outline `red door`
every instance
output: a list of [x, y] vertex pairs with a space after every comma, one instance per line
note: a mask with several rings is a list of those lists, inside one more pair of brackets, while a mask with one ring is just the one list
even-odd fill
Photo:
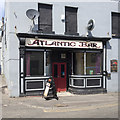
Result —
[[56, 62], [52, 64], [52, 75], [55, 82], [56, 88], [56, 89], [58, 92], [62, 91], [66, 91], [66, 63], [56, 63]]

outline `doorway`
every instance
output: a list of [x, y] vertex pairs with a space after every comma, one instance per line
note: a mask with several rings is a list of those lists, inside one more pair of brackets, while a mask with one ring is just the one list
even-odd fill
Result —
[[67, 72], [66, 68], [67, 70], [66, 63], [65, 62], [61, 63], [57, 62], [54, 62], [52, 65], [52, 75], [55, 82], [55, 84], [57, 92], [64, 91], [66, 91], [66, 83], [67, 73], [66, 70]]

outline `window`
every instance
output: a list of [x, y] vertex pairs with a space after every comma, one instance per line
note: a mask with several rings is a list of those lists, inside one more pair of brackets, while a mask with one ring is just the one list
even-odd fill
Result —
[[26, 55], [26, 76], [39, 76], [44, 75], [44, 52], [27, 52]]
[[65, 34], [74, 35], [78, 34], [77, 33], [77, 8], [69, 7], [65, 7]]
[[95, 74], [100, 74], [102, 71], [101, 72], [102, 68], [101, 70], [102, 64], [102, 58], [101, 53], [96, 53], [92, 52], [94, 53], [86, 53], [86, 74], [93, 75], [91, 74], [97, 75]]
[[63, 64], [61, 64], [61, 78], [64, 78], [65, 76], [65, 65]]
[[44, 4], [40, 4], [39, 2], [38, 6], [38, 10], [40, 13], [40, 17], [38, 19], [38, 30], [43, 33], [52, 33], [52, 5]]
[[112, 36], [115, 37], [120, 37], [120, 13], [112, 13]]
[[87, 75], [85, 74], [90, 75], [97, 75], [102, 74], [102, 52], [89, 52], [85, 51], [87, 52], [78, 52], [74, 53], [74, 57], [73, 61], [74, 59], [73, 64], [74, 62], [73, 70], [75, 75]]
[[84, 73], [84, 53], [80, 52], [82, 53], [75, 53], [74, 56], [74, 74], [79, 75], [83, 75]]
[[47, 51], [46, 58], [46, 75], [50, 76], [51, 74], [52, 76], [52, 64], [51, 55], [52, 53]]

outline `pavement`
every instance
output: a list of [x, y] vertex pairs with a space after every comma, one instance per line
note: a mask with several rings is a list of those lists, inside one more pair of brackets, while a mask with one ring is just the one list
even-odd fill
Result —
[[0, 74], [0, 89], [2, 86], [2, 76]]
[[48, 100], [43, 99], [45, 98], [34, 96], [25, 97], [13, 98], [9, 98], [8, 95], [4, 94], [2, 96], [2, 117], [5, 118], [118, 118], [118, 94], [116, 93], [103, 94], [85, 95], [69, 95], [71, 94], [64, 92], [66, 93], [58, 93], [59, 100], [54, 99]]
[[0, 74], [0, 120], [2, 117], [2, 76]]
[[118, 93], [97, 94], [82, 95], [78, 95], [72, 94], [68, 92], [63, 92], [57, 93], [59, 100], [53, 99], [49, 100], [45, 100], [45, 99], [39, 96], [30, 96], [24, 97], [10, 98], [6, 92], [2, 92], [2, 102], [0, 103], [1, 107], [2, 115], [2, 118], [112, 118], [112, 120], [114, 120], [114, 118], [119, 118], [118, 115], [119, 115], [118, 112]]
[[0, 88], [5, 88], [6, 87], [7, 89], [7, 85], [5, 80], [4, 75], [0, 75]]

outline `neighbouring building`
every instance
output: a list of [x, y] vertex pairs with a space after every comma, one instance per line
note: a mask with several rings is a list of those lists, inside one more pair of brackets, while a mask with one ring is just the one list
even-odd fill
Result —
[[0, 76], [1, 74], [1, 65], [2, 53], [1, 49], [2, 47], [2, 21], [0, 21]]
[[[1, 74], [1, 46], [2, 48], [1, 40], [0, 42], [0, 76]], [[1, 39], [1, 38], [0, 37], [0, 39]]]
[[5, 19], [4, 23], [5, 29], [4, 34], [2, 38], [2, 45], [3, 63], [2, 61], [3, 69], [3, 73], [5, 76], [8, 87], [9, 92], [12, 97], [16, 96], [37, 95], [42, 95], [45, 88], [46, 80], [52, 76], [54, 79], [57, 91], [59, 92], [64, 91], [68, 91], [77, 94], [102, 93], [100, 92], [118, 92], [118, 81], [120, 78], [120, 61], [119, 57], [120, 51], [120, 28], [117, 26], [120, 26], [120, 6], [119, 1], [97, 2], [79, 2], [75, 0], [72, 2], [61, 2], [46, 0], [41, 0], [33, 2], [5, 2]]
[[0, 76], [1, 74], [1, 70], [2, 72], [1, 67], [1, 56], [2, 58], [1, 53], [1, 49], [2, 45], [0, 41]]

